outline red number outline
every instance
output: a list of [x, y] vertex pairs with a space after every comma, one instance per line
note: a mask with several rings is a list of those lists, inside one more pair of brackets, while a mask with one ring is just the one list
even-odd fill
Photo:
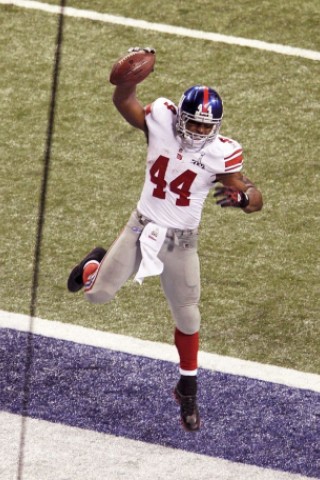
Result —
[[[191, 170], [188, 169], [171, 181], [168, 188], [174, 193], [178, 195], [176, 202], [176, 206], [190, 206], [190, 201], [189, 197], [191, 193], [190, 190], [192, 184], [196, 178], [197, 174]], [[166, 195], [167, 181], [165, 180], [165, 176], [169, 161], [170, 158], [160, 155], [150, 169], [150, 181], [156, 185], [153, 191], [152, 195], [157, 198], [161, 199], [165, 199]]]

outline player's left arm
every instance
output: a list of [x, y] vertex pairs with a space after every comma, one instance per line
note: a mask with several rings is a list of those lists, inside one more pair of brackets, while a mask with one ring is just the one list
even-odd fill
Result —
[[262, 210], [263, 204], [263, 199], [260, 190], [255, 186], [251, 180], [240, 172], [235, 172], [233, 173], [216, 175], [216, 181], [221, 183], [223, 187], [217, 187], [214, 196], [218, 199], [216, 203], [222, 207], [236, 207], [241, 208], [246, 213], [251, 213]]

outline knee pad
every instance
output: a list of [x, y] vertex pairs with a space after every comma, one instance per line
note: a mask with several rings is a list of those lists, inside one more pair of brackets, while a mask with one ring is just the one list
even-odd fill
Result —
[[91, 303], [96, 304], [103, 304], [107, 303], [112, 300], [115, 296], [115, 295], [110, 294], [104, 290], [95, 290], [93, 291], [89, 291], [85, 292], [86, 299]]
[[192, 304], [188, 305], [180, 306], [175, 306], [171, 305], [171, 310], [177, 327], [183, 334], [191, 335], [199, 331], [200, 327], [200, 322], [201, 318], [199, 309], [197, 304]]

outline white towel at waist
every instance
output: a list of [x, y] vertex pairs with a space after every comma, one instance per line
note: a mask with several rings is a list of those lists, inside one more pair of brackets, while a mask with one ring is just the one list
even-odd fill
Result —
[[146, 224], [140, 238], [140, 243], [142, 258], [139, 268], [134, 280], [141, 284], [142, 284], [144, 278], [148, 276], [152, 276], [161, 274], [163, 270], [163, 262], [157, 257], [166, 237], [167, 229], [152, 222]]

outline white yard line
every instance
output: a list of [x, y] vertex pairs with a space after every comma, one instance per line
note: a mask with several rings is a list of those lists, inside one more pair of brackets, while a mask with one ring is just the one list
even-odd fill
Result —
[[[256, 40], [219, 34], [170, 25], [151, 22], [114, 15], [106, 14], [88, 10], [65, 7], [64, 14], [71, 17], [87, 19], [130, 27], [186, 37], [247, 47], [291, 56], [295, 56], [312, 60], [320, 61], [320, 52]], [[35, 1], [23, 0], [0, 0], [0, 4], [11, 5], [24, 8], [44, 11], [50, 13], [57, 14], [61, 12], [60, 5], [53, 5]]]
[[[95, 330], [72, 324], [36, 318], [31, 319], [26, 315], [8, 312], [0, 310], [0, 328], [7, 328], [27, 332], [31, 330], [34, 334], [78, 343], [127, 353], [177, 363], [178, 359], [176, 348], [172, 345], [157, 342], [153, 342], [111, 333]], [[214, 354], [200, 351], [199, 356], [199, 366], [206, 369], [260, 380], [313, 391], [320, 392], [320, 375], [298, 371], [290, 369]]]
[[[186, 480], [254, 480], [313, 480], [304, 476], [244, 464], [176, 449], [96, 432], [30, 418], [26, 418], [28, 441], [25, 446], [23, 476], [23, 480], [95, 480], [99, 479], [122, 480], [171, 480], [179, 478]], [[20, 416], [0, 411], [0, 425], [1, 429], [0, 440], [1, 463], [0, 468], [1, 480], [12, 480], [16, 478], [21, 422]]]

